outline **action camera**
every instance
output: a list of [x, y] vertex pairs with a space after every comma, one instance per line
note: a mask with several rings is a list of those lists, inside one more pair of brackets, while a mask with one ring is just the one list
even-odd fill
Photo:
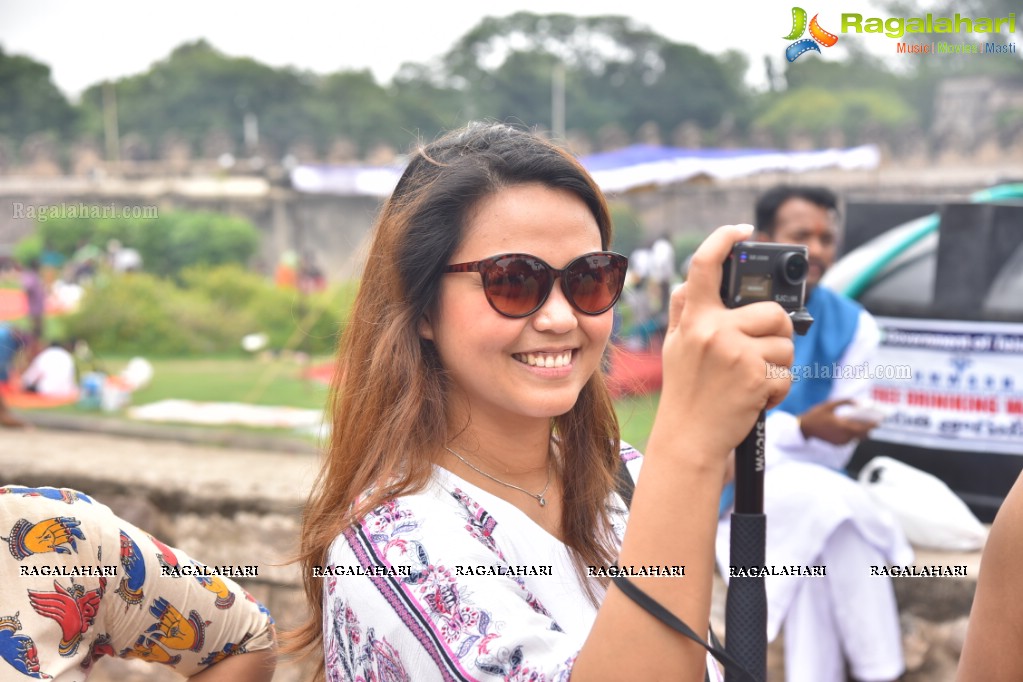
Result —
[[734, 308], [762, 301], [773, 301], [779, 304], [791, 315], [797, 334], [805, 334], [813, 319], [805, 309], [805, 293], [806, 279], [809, 269], [807, 246], [764, 242], [740, 242], [735, 244], [728, 258], [724, 263], [721, 290], [722, 300], [727, 307]]

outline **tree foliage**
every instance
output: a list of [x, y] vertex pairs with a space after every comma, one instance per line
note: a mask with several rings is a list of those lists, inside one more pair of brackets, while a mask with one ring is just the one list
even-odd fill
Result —
[[[1019, 56], [994, 59], [915, 59], [898, 62], [871, 56], [853, 41], [845, 45], [846, 58], [838, 62], [809, 57], [788, 65], [770, 59], [769, 92], [754, 92], [745, 85], [746, 57], [736, 50], [713, 56], [690, 45], [678, 44], [624, 16], [581, 16], [519, 12], [507, 16], [483, 18], [440, 57], [427, 63], [405, 63], [389, 83], [378, 83], [369, 71], [344, 70], [324, 75], [268, 66], [253, 59], [225, 55], [204, 40], [183, 44], [146, 72], [114, 81], [120, 134], [144, 141], [142, 154], [157, 158], [168, 135], [187, 142], [195, 154], [207, 154], [226, 140], [230, 148], [243, 152], [243, 120], [256, 117], [262, 150], [278, 157], [303, 144], [326, 156], [343, 139], [361, 156], [384, 144], [402, 151], [417, 137], [428, 139], [473, 119], [487, 118], [552, 129], [552, 74], [563, 71], [567, 128], [595, 139], [612, 125], [632, 136], [645, 124], [655, 123], [667, 143], [680, 123], [695, 123], [708, 131], [719, 127], [742, 131], [755, 124], [780, 132], [816, 132], [837, 126], [850, 135], [880, 126], [894, 134], [909, 122], [926, 129], [931, 119], [935, 93], [942, 78], [986, 74], [1011, 77], [1020, 74]], [[103, 135], [103, 83], [87, 88], [78, 106], [70, 104], [54, 85], [46, 65], [0, 51], [0, 134], [18, 143], [31, 133], [46, 132], [67, 143], [75, 133], [98, 139]], [[939, 0], [929, 11], [965, 13], [974, 16], [1007, 16], [1019, 0]], [[919, 16], [916, 0], [889, 0], [886, 10], [891, 16]], [[815, 100], [815, 107], [798, 107], [799, 92]], [[999, 35], [974, 38], [1008, 41], [1016, 36]], [[823, 89], [835, 94], [829, 102], [820, 94]]]
[[26, 56], [9, 55], [0, 48], [0, 134], [15, 140], [22, 140], [31, 134], [39, 132], [52, 132], [64, 139], [70, 134], [76, 120], [76, 111], [52, 81], [49, 67]]
[[809, 134], [820, 144], [827, 133], [833, 130], [841, 131], [851, 142], [866, 142], [865, 133], [881, 130], [905, 130], [916, 122], [915, 112], [900, 98], [879, 90], [855, 89], [834, 91], [815, 87], [805, 87], [784, 92], [756, 120], [757, 124], [771, 131], [780, 139], [794, 133]]
[[350, 309], [354, 291], [351, 286], [343, 285], [333, 290], [302, 296], [294, 290], [275, 287], [272, 283], [235, 265], [222, 265], [217, 267], [194, 267], [184, 270], [179, 280], [164, 279], [146, 272], [100, 277], [88, 289], [78, 310], [66, 318], [68, 335], [85, 340], [99, 354], [162, 356], [241, 353], [240, 341], [244, 335], [259, 332], [267, 333], [270, 348], [298, 350], [319, 354], [331, 352], [336, 345], [338, 333]]
[[[227, 134], [239, 148], [242, 142], [242, 122], [247, 114], [257, 114], [262, 136], [279, 151], [300, 140], [316, 127], [309, 109], [309, 101], [315, 90], [311, 77], [287, 68], [275, 69], [249, 58], [227, 57], [203, 40], [177, 47], [167, 59], [156, 63], [148, 72], [118, 80], [115, 86], [120, 135], [136, 133], [149, 141], [153, 151], [167, 133], [176, 133], [199, 149], [207, 135], [215, 132]], [[102, 110], [102, 83], [88, 88], [83, 95], [83, 107], [97, 111]]]
[[569, 127], [592, 135], [611, 123], [633, 132], [646, 122], [654, 122], [666, 133], [682, 122], [691, 120], [711, 128], [742, 106], [746, 91], [743, 81], [746, 61], [736, 52], [719, 59], [692, 46], [676, 44], [622, 16], [575, 17], [562, 14], [543, 15], [521, 12], [502, 18], [486, 18], [466, 35], [442, 58], [446, 82], [461, 90], [468, 106], [477, 115], [500, 119], [518, 119], [528, 124], [551, 128], [551, 78], [557, 64], [566, 72], [566, 98]]

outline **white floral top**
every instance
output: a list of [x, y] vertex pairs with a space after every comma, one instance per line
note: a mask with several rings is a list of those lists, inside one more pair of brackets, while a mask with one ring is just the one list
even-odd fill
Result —
[[[372, 511], [332, 543], [324, 579], [324, 643], [327, 680], [414, 680], [418, 682], [458, 680], [569, 680], [575, 658], [597, 615], [580, 584], [566, 546], [510, 504], [439, 467], [425, 491], [393, 500]], [[628, 512], [616, 493], [609, 499], [614, 532], [620, 544]], [[635, 479], [642, 457], [625, 443], [620, 452]]]

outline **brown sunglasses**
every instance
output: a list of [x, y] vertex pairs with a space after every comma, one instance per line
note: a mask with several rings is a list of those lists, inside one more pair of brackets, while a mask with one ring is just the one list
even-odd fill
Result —
[[599, 315], [613, 307], [622, 293], [628, 262], [627, 257], [613, 252], [599, 251], [582, 255], [572, 260], [562, 269], [556, 269], [537, 257], [525, 254], [503, 254], [476, 261], [449, 265], [444, 269], [445, 273], [480, 272], [483, 282], [484, 293], [491, 307], [502, 315], [513, 318], [521, 318], [531, 315], [543, 306], [552, 291], [555, 279], [560, 279], [563, 293], [573, 308], [586, 315]]

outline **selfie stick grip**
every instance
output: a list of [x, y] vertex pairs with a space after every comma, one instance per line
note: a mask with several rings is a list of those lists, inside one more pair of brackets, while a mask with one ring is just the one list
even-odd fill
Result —
[[[765, 564], [766, 518], [763, 512], [765, 455], [764, 444], [766, 415], [762, 410], [753, 428], [736, 449], [735, 510], [731, 518], [730, 551], [730, 566], [760, 569]], [[730, 577], [726, 601], [726, 650], [759, 682], [766, 681], [767, 629], [767, 607], [764, 577], [758, 573], [753, 576], [744, 574]], [[726, 670], [725, 682], [739, 682], [741, 673]]]
[[[735, 575], [729, 579], [726, 602], [726, 650], [753, 678], [754, 682], [766, 682], [767, 639], [767, 615], [766, 594], [763, 576], [759, 575], [755, 577]], [[766, 516], [762, 514], [744, 514], [736, 512], [731, 515], [730, 560], [732, 566], [760, 567], [764, 565], [764, 540], [766, 528]], [[726, 669], [725, 682], [745, 682], [749, 679], [743, 672]]]

